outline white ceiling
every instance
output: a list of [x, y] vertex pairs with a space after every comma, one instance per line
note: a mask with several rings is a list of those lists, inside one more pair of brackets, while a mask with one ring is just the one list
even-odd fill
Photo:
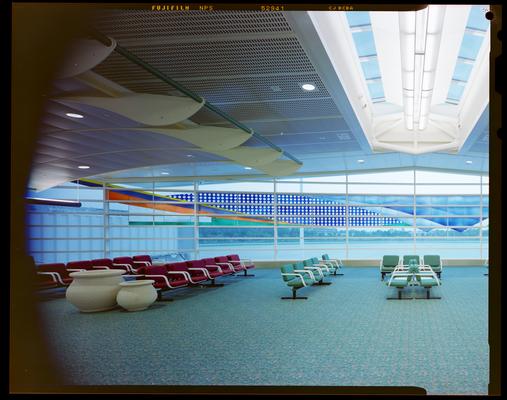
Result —
[[[373, 152], [311, 20], [307, 12], [274, 12], [236, 11], [154, 13], [140, 10], [122, 10], [101, 13], [95, 23], [97, 29], [148, 63], [224, 111], [304, 163], [296, 174], [313, 174], [381, 168], [420, 167], [481, 172], [488, 171], [488, 121], [487, 108], [458, 154], [431, 153], [418, 156], [394, 152]], [[53, 99], [47, 105], [33, 167], [30, 186], [40, 190], [66, 181], [87, 177], [110, 180], [120, 179], [152, 178], [164, 180], [184, 177], [267, 176], [256, 168], [250, 170], [223, 157], [203, 151], [187, 142], [155, 133], [131, 130], [141, 125], [125, 116], [99, 108], [55, 99], [67, 95], [105, 96], [101, 92], [77, 78], [67, 78], [54, 81]], [[114, 52], [92, 70], [128, 91], [163, 95], [182, 96], [177, 91]], [[201, 125], [233, 127], [230, 123], [203, 107], [189, 119]], [[317, 89], [309, 93], [300, 88], [303, 83], [313, 83]], [[252, 137], [244, 145], [256, 147], [267, 147]], [[81, 113], [85, 118], [75, 119], [65, 116], [69, 112]], [[77, 169], [82, 164], [92, 167], [87, 170]], [[359, 165], [358, 158], [366, 161]]]

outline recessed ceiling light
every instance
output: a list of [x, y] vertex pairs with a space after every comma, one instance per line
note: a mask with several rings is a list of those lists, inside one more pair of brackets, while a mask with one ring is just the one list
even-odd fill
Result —
[[189, 154], [188, 154], [185, 156], [191, 158], [194, 157], [193, 155]]
[[169, 172], [161, 172], [161, 175], [169, 175]]
[[474, 162], [470, 160], [466, 160], [467, 165], [468, 164], [472, 164]]
[[357, 162], [359, 163], [363, 163], [366, 162], [362, 159], [358, 159]]
[[315, 86], [312, 84], [306, 83], [308, 84], [304, 84], [301, 86], [304, 90], [308, 91], [312, 91], [315, 90]]
[[84, 118], [84, 116], [80, 114], [74, 113], [66, 113], [65, 115], [72, 118]]
[[87, 165], [81, 165], [77, 167], [80, 169], [88, 169], [91, 167]]
[[327, 138], [325, 137], [319, 137], [319, 139], [323, 140]]
[[249, 170], [253, 169], [250, 167], [244, 167], [244, 169]]

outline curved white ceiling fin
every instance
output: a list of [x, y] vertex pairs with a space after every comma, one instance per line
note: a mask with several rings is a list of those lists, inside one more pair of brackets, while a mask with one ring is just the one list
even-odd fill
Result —
[[251, 135], [240, 129], [205, 126], [201, 126], [197, 125], [197, 127], [188, 129], [154, 128], [148, 128], [142, 129], [147, 131], [154, 132], [170, 136], [193, 144], [206, 151], [219, 151], [232, 149], [238, 147], [249, 139], [250, 139]]
[[256, 168], [272, 176], [284, 176], [291, 175], [302, 167], [302, 165], [295, 162], [291, 160], [276, 160], [271, 163]]
[[74, 97], [59, 97], [54, 100], [65, 102], [83, 104], [101, 108], [118, 114], [126, 117], [134, 121], [150, 126], [164, 126], [174, 124], [182, 121], [192, 116], [203, 107], [204, 103], [199, 103], [190, 98], [141, 93], [134, 93], [130, 94], [124, 94], [119, 97], [88, 97], [84, 96]]
[[67, 78], [75, 76], [92, 69], [103, 61], [112, 53], [116, 46], [116, 42], [113, 38], [109, 38], [111, 43], [107, 46], [97, 40], [81, 39], [74, 41], [64, 59], [63, 64], [57, 74], [57, 78]]

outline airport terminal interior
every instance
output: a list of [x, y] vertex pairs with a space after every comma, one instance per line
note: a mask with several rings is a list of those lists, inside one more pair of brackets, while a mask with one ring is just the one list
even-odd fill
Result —
[[344, 10], [331, 11], [159, 10], [149, 5], [139, 8], [111, 7], [94, 14], [91, 33], [72, 42], [48, 92], [26, 191], [25, 234], [31, 272], [37, 283], [36, 298], [49, 349], [63, 385], [89, 387], [141, 386], [178, 387], [280, 386], [288, 387], [348, 387], [421, 388], [429, 394], [487, 394], [490, 375], [490, 350], [488, 346], [490, 69], [491, 21], [485, 17], [488, 5], [432, 5], [404, 11]]

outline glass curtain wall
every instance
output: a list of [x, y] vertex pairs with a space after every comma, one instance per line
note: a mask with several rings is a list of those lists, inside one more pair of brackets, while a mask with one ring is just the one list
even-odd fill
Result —
[[438, 254], [447, 259], [479, 259], [488, 257], [489, 181], [487, 176], [465, 175], [412, 170], [392, 172], [258, 181], [226, 182], [159, 182], [119, 184], [105, 184], [84, 180], [59, 186], [40, 193], [28, 192], [27, 196], [81, 201], [81, 208], [29, 204], [27, 212], [27, 228], [28, 246], [37, 263], [56, 262], [140, 254], [149, 254], [156, 260], [167, 261], [208, 257], [233, 253], [256, 260], [291, 260], [319, 256], [323, 253], [346, 259], [377, 259], [386, 254]]

